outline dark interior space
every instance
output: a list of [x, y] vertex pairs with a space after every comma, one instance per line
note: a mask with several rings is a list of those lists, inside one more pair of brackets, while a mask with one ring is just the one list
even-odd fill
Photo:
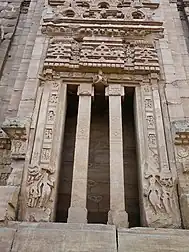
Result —
[[88, 223], [102, 223], [106, 224], [108, 219], [108, 213], [110, 205], [110, 187], [109, 182], [110, 178], [109, 169], [109, 134], [108, 99], [105, 95], [105, 91], [95, 89], [95, 96], [93, 100], [92, 105], [90, 138], [89, 161], [88, 180], [87, 201], [88, 219]]
[[59, 178], [59, 182], [58, 199], [57, 204], [56, 221], [59, 222], [67, 222], [68, 212], [69, 206], [70, 208], [71, 198], [71, 189], [72, 185], [73, 167], [74, 155], [75, 145], [76, 127], [77, 117], [78, 105], [77, 86], [70, 85], [69, 87], [68, 85], [67, 100], [67, 109], [65, 125], [65, 131], [63, 145], [62, 155], [62, 159]]
[[125, 88], [125, 96], [122, 104], [123, 124], [123, 140], [124, 162], [124, 172], [125, 190], [125, 194], [126, 210], [128, 214], [129, 218], [129, 226], [132, 227], [140, 226], [140, 214], [139, 203], [138, 180], [137, 163], [136, 146], [135, 134], [134, 119], [134, 88]]

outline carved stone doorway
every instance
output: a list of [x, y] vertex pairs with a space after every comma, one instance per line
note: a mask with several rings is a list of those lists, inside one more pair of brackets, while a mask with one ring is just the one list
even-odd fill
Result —
[[67, 222], [68, 212], [68, 208], [70, 207], [71, 197], [72, 180], [73, 174], [73, 167], [74, 155], [75, 145], [76, 127], [77, 117], [78, 105], [77, 86], [73, 85], [69, 85], [68, 87], [67, 100], [67, 111], [65, 125], [64, 137], [62, 155], [61, 165], [59, 177], [59, 181], [58, 198], [57, 204], [56, 221], [59, 222]]
[[134, 88], [125, 88], [125, 95], [122, 106], [123, 124], [123, 140], [124, 170], [125, 192], [126, 212], [128, 213], [129, 221], [129, 226], [132, 227], [136, 226], [140, 226], [140, 214], [139, 203], [138, 180], [137, 162], [136, 147], [135, 135], [134, 118], [134, 105], [133, 107], [134, 99]]
[[95, 92], [95, 96], [92, 105], [91, 123], [90, 138], [89, 160], [88, 179], [87, 204], [88, 216], [88, 223], [102, 223], [106, 224], [108, 220], [108, 212], [110, 208], [110, 187], [109, 180], [110, 182], [109, 165], [109, 113], [108, 100], [105, 96], [105, 90], [98, 90], [96, 87]]

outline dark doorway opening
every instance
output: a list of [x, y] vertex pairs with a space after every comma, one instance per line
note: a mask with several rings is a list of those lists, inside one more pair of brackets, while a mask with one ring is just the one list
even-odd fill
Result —
[[134, 118], [134, 88], [129, 88], [125, 87], [125, 95], [122, 106], [123, 122], [123, 141], [124, 171], [125, 193], [126, 210], [128, 214], [129, 218], [129, 226], [132, 227], [140, 226], [140, 213], [139, 202], [138, 179], [138, 171], [137, 164], [136, 145], [135, 135]]
[[91, 120], [90, 140], [89, 159], [88, 179], [87, 196], [88, 223], [102, 223], [106, 224], [108, 220], [108, 212], [110, 208], [110, 187], [109, 183], [110, 179], [109, 166], [109, 120], [108, 113], [109, 109], [108, 104], [108, 98], [105, 97], [105, 92], [104, 87], [100, 91], [96, 88], [95, 92], [95, 96], [92, 103]]
[[62, 157], [59, 178], [59, 183], [58, 196], [56, 216], [56, 221], [59, 222], [67, 222], [68, 212], [69, 206], [70, 208], [71, 198], [72, 181], [73, 173], [73, 166], [75, 146], [76, 127], [77, 117], [78, 105], [77, 86], [73, 85], [69, 85], [68, 87], [67, 96], [67, 110], [65, 124], [64, 139], [63, 144]]

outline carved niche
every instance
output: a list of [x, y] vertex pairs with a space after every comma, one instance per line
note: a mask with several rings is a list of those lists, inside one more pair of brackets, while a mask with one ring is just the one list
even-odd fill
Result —
[[28, 124], [27, 126], [28, 122], [26, 121], [20, 120], [19, 118], [16, 118], [12, 119], [8, 119], [3, 123], [2, 128], [6, 133], [11, 140], [11, 158], [16, 159], [25, 159], [26, 152], [27, 146], [27, 139], [28, 131], [27, 133]]

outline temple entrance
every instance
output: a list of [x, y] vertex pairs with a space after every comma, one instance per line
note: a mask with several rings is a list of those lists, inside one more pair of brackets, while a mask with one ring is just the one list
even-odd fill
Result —
[[126, 211], [127, 211], [129, 219], [129, 226], [131, 227], [140, 226], [140, 214], [139, 203], [138, 180], [137, 162], [136, 147], [135, 135], [134, 118], [134, 110], [133, 106], [134, 100], [134, 88], [125, 88], [125, 95], [122, 106], [123, 124], [123, 140], [124, 170], [125, 192]]
[[[91, 115], [90, 141], [89, 152], [88, 180], [87, 181], [87, 206], [88, 214], [87, 218], [89, 223], [102, 223], [106, 224], [108, 220], [108, 213], [110, 209], [110, 182], [109, 129], [109, 106], [108, 97], [105, 97], [105, 91], [103, 86], [101, 89], [95, 89], [95, 95], [92, 100]], [[125, 193], [126, 210], [129, 216], [129, 221], [130, 227], [140, 226], [140, 215], [138, 191], [138, 181], [137, 162], [134, 121], [133, 106], [134, 88], [125, 88], [125, 96], [122, 103], [123, 129], [124, 171]], [[78, 104], [77, 87], [72, 85], [68, 86], [67, 101], [67, 110], [63, 145], [62, 156], [62, 160], [59, 179], [59, 185], [57, 206], [56, 221], [61, 222], [67, 222], [68, 212], [69, 206], [70, 208], [73, 170], [75, 144]]]
[[89, 154], [88, 184], [87, 199], [88, 223], [102, 223], [106, 224], [108, 220], [108, 213], [110, 206], [110, 187], [109, 183], [110, 179], [109, 168], [109, 119], [108, 110], [109, 112], [108, 104], [108, 100], [105, 96], [105, 92], [104, 88], [101, 90], [95, 90], [95, 95], [94, 99], [92, 103], [91, 118], [90, 145]]
[[77, 86], [71, 85], [69, 87], [68, 85], [67, 100], [67, 111], [65, 124], [64, 139], [63, 144], [62, 157], [60, 171], [59, 180], [58, 199], [57, 204], [56, 221], [59, 222], [67, 222], [68, 212], [68, 210], [70, 206], [71, 198], [72, 181], [73, 171], [73, 166], [75, 146], [76, 127], [77, 117], [78, 105]]

